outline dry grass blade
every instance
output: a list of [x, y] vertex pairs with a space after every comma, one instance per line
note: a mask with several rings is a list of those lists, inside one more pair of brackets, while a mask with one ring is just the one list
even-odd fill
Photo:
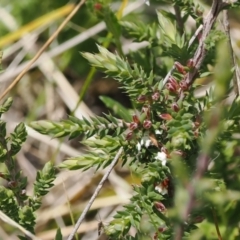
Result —
[[40, 240], [40, 238], [38, 238], [30, 232], [21, 226], [10, 218], [0, 210], [0, 219], [1, 219], [5, 222], [18, 229], [22, 232], [28, 237], [33, 240]]
[[112, 170], [118, 161], [123, 151], [123, 148], [121, 147], [113, 160], [107, 171], [104, 175], [102, 179], [99, 183], [94, 193], [83, 211], [76, 224], [72, 232], [69, 236], [67, 240], [72, 240], [74, 236], [81, 224], [90, 208], [97, 196], [102, 188], [104, 183], [107, 179]]
[[[49, 13], [37, 19], [18, 29], [12, 33], [10, 33], [7, 35], [3, 37], [1, 37], [0, 42], [0, 48], [1, 48], [5, 45], [10, 44], [14, 41], [20, 39], [24, 35], [27, 33], [31, 32], [37, 28], [42, 27], [49, 24], [51, 22], [69, 13], [74, 7], [74, 5], [73, 4], [69, 4]], [[3, 9], [1, 12], [2, 13]]]
[[0, 97], [0, 100], [2, 100], [7, 94], [21, 79], [27, 72], [30, 68], [33, 63], [37, 60], [46, 49], [58, 35], [70, 20], [77, 12], [85, 2], [87, 0], [81, 0], [75, 7], [71, 13], [68, 16], [62, 23], [54, 33], [42, 47], [37, 53], [35, 56], [28, 64], [23, 70], [14, 80], [10, 85], [3, 93]]
[[[47, 53], [44, 53], [43, 56], [45, 60], [39, 67], [43, 73], [49, 80], [52, 79], [54, 80], [58, 87], [58, 92], [62, 99], [71, 111], [72, 110], [73, 110], [78, 100], [78, 95], [64, 75], [57, 67], [54, 63], [52, 59], [48, 57]], [[94, 115], [84, 102], [83, 103], [82, 101], [74, 115], [81, 119], [84, 115], [85, 118], [89, 118], [89, 116], [93, 116]]]
[[[59, 45], [52, 49], [47, 52], [48, 56], [52, 58], [57, 56], [75, 46], [83, 42], [97, 34], [107, 28], [104, 22], [101, 22], [88, 29], [82, 33], [74, 37]], [[30, 62], [25, 62], [20, 65], [13, 71], [7, 71], [0, 75], [1, 77], [1, 82], [7, 81], [19, 74], [29, 63]], [[130, 4], [126, 7], [123, 14], [124, 16], [128, 14], [141, 7], [144, 3], [144, 1], [138, 1]], [[36, 62], [31, 65], [30, 69], [39, 65], [43, 62], [43, 58], [39, 58]], [[4, 54], [5, 57], [8, 54]]]

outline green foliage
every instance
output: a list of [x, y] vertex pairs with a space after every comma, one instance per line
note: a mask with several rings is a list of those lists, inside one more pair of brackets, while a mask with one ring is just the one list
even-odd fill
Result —
[[18, 205], [16, 200], [14, 197], [13, 191], [9, 190], [2, 186], [0, 186], [0, 200], [1, 198], [0, 205], [0, 210], [4, 212], [7, 215], [14, 220], [18, 222], [19, 217], [18, 214]]
[[62, 240], [62, 236], [61, 231], [62, 230], [58, 229], [55, 237], [55, 240]]
[[[40, 171], [38, 171], [35, 183], [34, 184], [34, 196], [32, 197], [26, 195], [26, 189], [28, 182], [27, 177], [23, 176], [22, 171], [18, 169], [15, 157], [20, 150], [27, 137], [26, 126], [22, 123], [18, 124], [10, 135], [11, 136], [7, 136], [6, 126], [6, 122], [0, 119], [0, 161], [4, 164], [6, 169], [5, 172], [0, 172], [0, 177], [6, 181], [6, 187], [0, 185], [0, 210], [3, 212], [30, 232], [34, 232], [35, 220], [36, 219], [35, 212], [41, 205], [42, 197], [48, 193], [53, 184], [55, 177], [55, 170], [53, 164], [49, 162], [45, 164], [44, 168]], [[0, 116], [8, 111], [12, 103], [12, 99], [8, 98], [0, 107]], [[19, 236], [20, 239], [26, 239], [25, 237]]]
[[193, 0], [173, 0], [174, 5], [181, 8], [182, 12], [183, 12], [182, 19], [185, 20], [190, 16], [198, 23], [202, 22], [202, 12], [203, 10], [200, 5], [196, 4], [195, 2], [195, 5]]
[[131, 116], [128, 110], [118, 102], [108, 97], [104, 96], [100, 96], [100, 99], [106, 106], [107, 107], [113, 111], [113, 113], [121, 118], [125, 121], [131, 121]]
[[156, 24], [154, 22], [151, 27], [150, 27], [142, 22], [137, 23], [126, 21], [121, 21], [120, 23], [123, 29], [123, 33], [125, 37], [130, 38], [137, 42], [146, 41], [148, 41], [151, 45], [156, 46], [158, 41], [158, 37], [157, 35], [159, 30]]
[[[123, 148], [124, 153], [121, 158], [122, 164], [132, 165], [141, 178], [141, 184], [133, 186], [134, 194], [129, 204], [116, 214], [113, 221], [103, 229], [110, 239], [153, 239], [211, 239], [207, 229], [220, 229], [225, 239], [229, 236], [229, 232], [233, 232], [231, 239], [239, 238], [238, 228], [239, 216], [233, 216], [239, 209], [239, 187], [240, 181], [238, 171], [239, 159], [239, 136], [235, 137], [240, 128], [239, 98], [235, 98], [231, 105], [225, 105], [223, 101], [227, 96], [231, 89], [232, 68], [226, 40], [222, 33], [213, 28], [203, 45], [202, 53], [205, 59], [199, 70], [203, 77], [213, 72], [214, 89], [210, 90], [203, 98], [196, 98], [194, 92], [199, 87], [186, 81], [196, 67], [192, 59], [202, 37], [196, 39], [191, 47], [188, 43], [192, 36], [179, 27], [178, 17], [170, 12], [158, 11], [155, 17], [156, 23], [148, 25], [142, 23], [125, 21], [121, 21], [122, 30], [119, 23], [112, 13], [108, 12], [105, 20], [110, 31], [113, 35], [117, 46], [122, 31], [125, 37], [132, 38], [137, 42], [149, 40], [149, 46], [127, 58], [119, 51], [117, 55], [98, 45], [99, 52], [94, 54], [86, 52], [81, 55], [89, 61], [91, 65], [118, 81], [129, 96], [135, 108], [135, 114], [130, 118], [121, 112], [122, 107], [108, 99], [103, 100], [121, 119], [108, 115], [104, 117], [93, 117], [89, 119], [78, 119], [71, 116], [67, 119], [59, 122], [45, 121], [34, 122], [30, 125], [41, 133], [57, 137], [69, 136], [69, 139], [84, 135], [82, 143], [89, 147], [88, 152], [81, 156], [70, 158], [61, 164], [61, 168], [75, 169], [104, 168], [109, 165], [119, 149]], [[202, 20], [202, 15], [199, 11], [199, 6], [194, 4], [195, 1], [177, 1], [171, 1], [180, 12], [181, 21], [184, 25], [188, 16], [194, 17], [197, 27]], [[110, 11], [105, 1], [101, 1], [103, 11]], [[129, 230], [132, 226], [136, 231], [136, 236], [131, 236]], [[165, 78], [167, 71], [172, 69], [173, 63], [175, 67], [170, 76]], [[96, 1], [91, 1], [89, 6], [93, 5]], [[208, 70], [209, 64], [214, 71]], [[217, 239], [216, 230], [213, 235]], [[95, 14], [101, 15], [101, 11]]]
[[69, 158], [69, 159], [63, 162], [59, 167], [63, 168], [67, 168], [71, 170], [80, 169], [86, 170], [90, 168], [91, 167], [96, 166], [97, 169], [101, 167], [105, 167], [109, 165], [111, 162], [120, 146], [120, 142], [123, 140], [119, 137], [111, 138], [107, 136], [103, 137], [105, 138], [91, 140], [91, 139], [86, 140], [82, 142], [84, 144], [90, 147], [88, 153], [82, 156]]
[[49, 134], [56, 138], [65, 136], [69, 135], [70, 139], [80, 135], [84, 133], [88, 138], [96, 134], [100, 136], [105, 136], [110, 132], [116, 135], [122, 132], [124, 129], [123, 121], [119, 120], [115, 118], [111, 115], [106, 115], [106, 118], [100, 117], [94, 117], [89, 120], [84, 118], [81, 120], [72, 116], [70, 116], [68, 120], [64, 120], [60, 122], [56, 123], [56, 122], [41, 120], [43, 121], [32, 122], [31, 125], [32, 127], [43, 134]]

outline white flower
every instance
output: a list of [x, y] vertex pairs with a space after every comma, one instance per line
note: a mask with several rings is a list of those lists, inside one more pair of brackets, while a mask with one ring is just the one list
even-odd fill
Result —
[[160, 160], [163, 166], [166, 166], [167, 161], [167, 157], [166, 153], [162, 152], [158, 152], [156, 157], [155, 158], [156, 160]]
[[168, 194], [169, 179], [167, 178], [160, 183], [156, 185], [155, 186], [155, 190], [159, 192], [159, 193], [163, 195]]
[[140, 151], [143, 145], [144, 146], [147, 148], [151, 145], [151, 140], [150, 140], [148, 135], [146, 135], [144, 136], [143, 137], [139, 143], [138, 141], [136, 148], [137, 146], [138, 151]]
[[144, 138], [141, 139], [141, 145], [143, 145], [147, 148], [150, 146], [151, 142], [151, 140], [144, 137]]
[[157, 131], [156, 129], [155, 134], [158, 135], [162, 134], [162, 131], [158, 130]]
[[156, 186], [155, 185], [155, 190], [159, 192], [160, 194], [164, 195], [168, 193], [167, 187], [166, 187], [161, 184], [160, 184]]
[[138, 142], [137, 144], [137, 148], [140, 153], [141, 147], [141, 143]]

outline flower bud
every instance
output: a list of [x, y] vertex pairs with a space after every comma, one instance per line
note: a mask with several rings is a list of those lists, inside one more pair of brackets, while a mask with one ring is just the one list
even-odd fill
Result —
[[131, 140], [133, 136], [133, 132], [132, 131], [130, 132], [126, 135], [126, 140], [129, 141]]
[[200, 126], [200, 122], [195, 121], [194, 124], [195, 128], [198, 128]]
[[163, 212], [167, 209], [166, 208], [163, 203], [159, 202], [155, 202], [154, 205], [158, 211]]
[[199, 130], [197, 128], [194, 132], [195, 139], [196, 138], [198, 138], [199, 134]]
[[166, 113], [162, 114], [160, 114], [159, 117], [164, 120], [171, 120], [172, 118], [172, 116], [170, 114]]
[[180, 63], [179, 62], [175, 62], [174, 65], [177, 71], [182, 74], [185, 75], [186, 73], [184, 66]]
[[152, 124], [153, 123], [149, 120], [144, 120], [143, 124], [143, 128], [147, 129], [151, 128]]
[[163, 226], [159, 227], [157, 230], [159, 231], [155, 232], [155, 233], [153, 237], [154, 240], [157, 240], [159, 237], [159, 233], [162, 233], [167, 230], [167, 228]]
[[140, 95], [137, 99], [138, 102], [143, 103], [147, 100], [147, 99], [146, 95]]
[[173, 93], [177, 93], [177, 89], [173, 84], [169, 83], [166, 84], [166, 89], [170, 91], [169, 92]]
[[180, 110], [179, 106], [175, 101], [173, 104], [172, 102], [171, 108], [176, 112], [178, 112]]
[[129, 126], [129, 129], [133, 131], [134, 130], [138, 128], [138, 124], [134, 122], [131, 122]]
[[158, 100], [160, 96], [159, 92], [155, 92], [154, 94], [153, 92], [152, 99], [152, 100], [157, 101], [158, 101]]
[[151, 118], [150, 117], [150, 110], [149, 106], [145, 105], [142, 107], [142, 111], [141, 112], [146, 114], [147, 119]]
[[166, 229], [166, 227], [159, 227], [158, 230], [160, 233], [164, 232]]
[[185, 80], [182, 80], [179, 84], [182, 90], [185, 91], [188, 89], [188, 85]]
[[178, 89], [179, 87], [178, 83], [174, 77], [170, 76], [168, 80], [168, 83], [172, 83], [170, 84], [174, 85], [174, 87]]
[[140, 122], [140, 121], [137, 115], [135, 113], [132, 117], [133, 122], [137, 124], [141, 123]]

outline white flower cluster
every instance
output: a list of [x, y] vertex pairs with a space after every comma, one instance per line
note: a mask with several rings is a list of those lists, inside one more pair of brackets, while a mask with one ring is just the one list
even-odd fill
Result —
[[165, 152], [158, 152], [155, 158], [157, 160], [161, 161], [162, 165], [165, 166], [166, 166], [167, 160], [167, 156]]
[[168, 193], [168, 191], [167, 187], [162, 184], [158, 184], [160, 185], [155, 186], [155, 190], [161, 194], [164, 195]]
[[150, 146], [151, 142], [151, 141], [148, 136], [144, 136], [141, 140], [141, 141], [137, 143], [137, 148], [139, 152], [140, 152], [140, 151], [143, 145], [144, 146], [147, 148]]

